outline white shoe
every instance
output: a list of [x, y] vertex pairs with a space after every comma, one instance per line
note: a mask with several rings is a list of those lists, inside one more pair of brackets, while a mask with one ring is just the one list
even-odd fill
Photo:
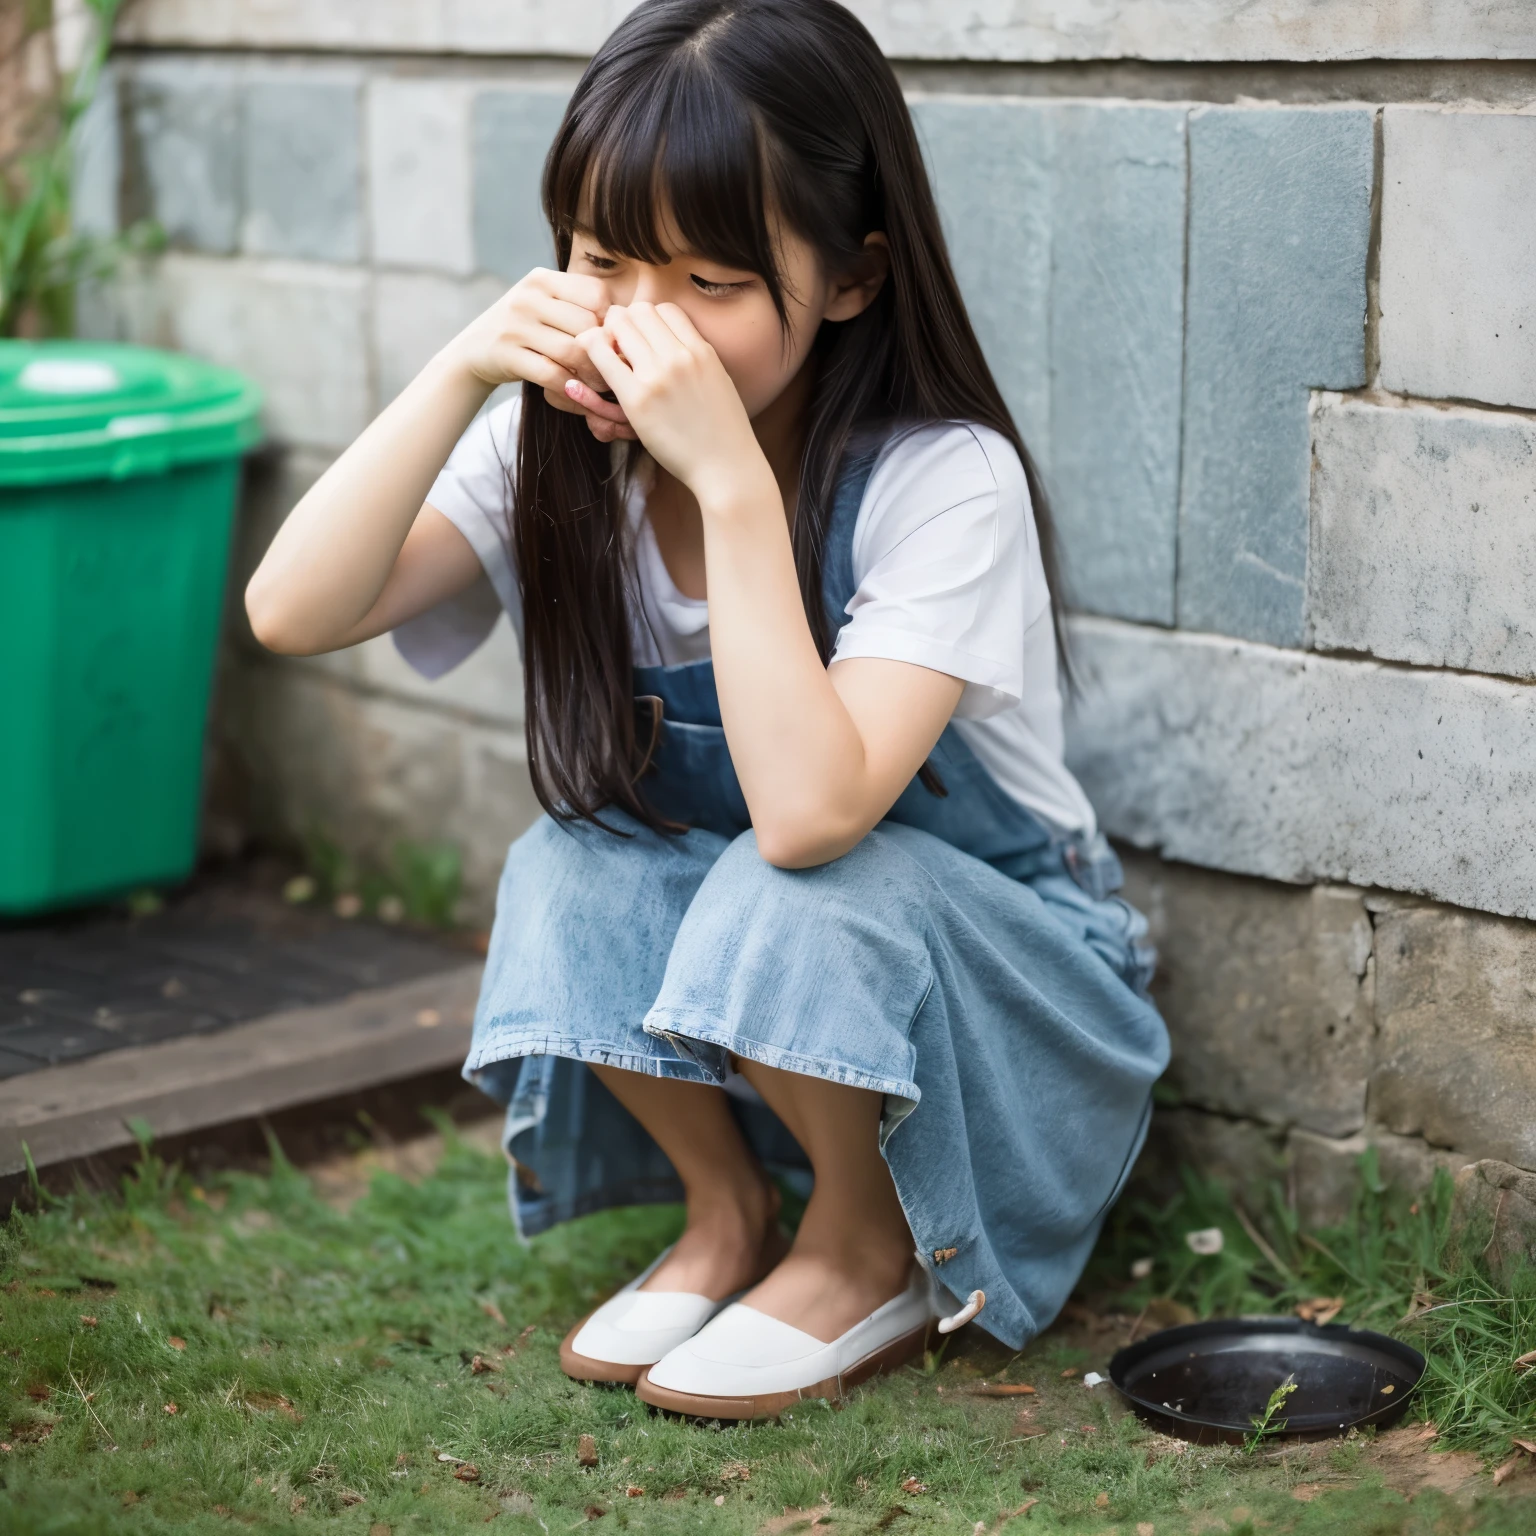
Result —
[[731, 1298], [716, 1301], [699, 1294], [680, 1292], [643, 1292], [638, 1289], [672, 1251], [669, 1247], [646, 1270], [572, 1328], [559, 1348], [560, 1365], [565, 1374], [577, 1380], [634, 1384], [644, 1370], [694, 1334], [701, 1327], [730, 1304]]
[[923, 1351], [937, 1316], [931, 1282], [925, 1271], [916, 1267], [906, 1290], [829, 1343], [741, 1303], [729, 1305], [685, 1342], [681, 1342], [640, 1377], [636, 1395], [656, 1407], [693, 1416], [729, 1419], [771, 1418], [802, 1399], [841, 1398], [852, 1385], [904, 1363]]

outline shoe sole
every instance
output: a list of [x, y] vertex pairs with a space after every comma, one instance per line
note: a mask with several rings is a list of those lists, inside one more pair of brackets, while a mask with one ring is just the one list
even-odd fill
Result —
[[571, 1345], [592, 1314], [588, 1314], [576, 1323], [562, 1341], [559, 1350], [559, 1363], [564, 1374], [575, 1380], [614, 1385], [634, 1387], [642, 1375], [649, 1367], [645, 1364], [622, 1364], [600, 1360], [577, 1353]]
[[798, 1389], [754, 1396], [710, 1396], [671, 1391], [650, 1381], [647, 1366], [639, 1375], [635, 1394], [643, 1401], [659, 1409], [696, 1418], [738, 1420], [774, 1418], [801, 1401], [822, 1399], [841, 1401], [852, 1387], [906, 1363], [927, 1349], [934, 1325], [931, 1321], [891, 1341], [836, 1376]]

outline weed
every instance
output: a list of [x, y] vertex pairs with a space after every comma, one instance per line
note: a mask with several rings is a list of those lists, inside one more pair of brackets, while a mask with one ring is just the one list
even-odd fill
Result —
[[1293, 1375], [1289, 1375], [1271, 1393], [1263, 1413], [1252, 1420], [1253, 1430], [1244, 1440], [1244, 1450], [1250, 1454], [1255, 1452], [1267, 1435], [1284, 1431], [1288, 1421], [1283, 1419], [1276, 1422], [1276, 1416], [1297, 1389], [1297, 1384]]

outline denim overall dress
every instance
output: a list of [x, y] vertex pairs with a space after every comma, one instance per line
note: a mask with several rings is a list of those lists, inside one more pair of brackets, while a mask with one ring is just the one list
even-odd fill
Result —
[[[723, 732], [711, 662], [636, 668], [637, 708], [660, 728], [643, 794], [654, 807], [691, 830], [663, 835], [616, 811], [603, 817], [630, 837], [543, 817], [509, 849], [465, 1076], [506, 1105], [512, 1215], [524, 1237], [604, 1207], [681, 1198], [669, 1159], [584, 1063], [724, 1085], [746, 1137], [770, 1171], [808, 1190], [809, 1169], [794, 1139], [729, 1066], [730, 1055], [883, 1093], [881, 1142], [921, 1260], [955, 1297], [986, 1291], [980, 1325], [1015, 1348], [1048, 1324], [1067, 1298], [1147, 1133], [1152, 1084], [1168, 1063], [1167, 1031], [1145, 993], [1153, 962], [1144, 919], [1116, 895], [1120, 865], [1104, 839], [1057, 835], [998, 787], [951, 724], [929, 759], [947, 792], [940, 797], [915, 780], [871, 833], [845, 856], [810, 870], [780, 870], [761, 859]], [[875, 455], [863, 454], [844, 466], [825, 547], [823, 596], [833, 633], [854, 593], [852, 538]]]

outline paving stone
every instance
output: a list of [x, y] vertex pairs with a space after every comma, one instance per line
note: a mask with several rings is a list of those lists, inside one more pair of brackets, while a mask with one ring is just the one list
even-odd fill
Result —
[[1379, 1032], [1370, 1092], [1371, 1116], [1398, 1133], [1422, 1135], [1433, 1143], [1465, 1150], [1470, 1157], [1494, 1158], [1526, 1168], [1536, 1168], [1536, 925], [1474, 913], [1427, 907], [1377, 917], [1377, 1015]]
[[1033, 456], [1048, 474], [1051, 466], [1049, 380], [1050, 210], [1055, 113], [1050, 104], [1020, 101], [930, 98], [915, 100], [911, 106], [936, 192], [953, 261], [973, 324], [1007, 403]]
[[471, 217], [470, 110], [475, 91], [469, 83], [440, 79], [399, 79], [373, 78], [367, 92], [368, 173], [372, 253], [376, 263], [469, 274], [475, 263]]
[[[1357, 0], [1345, 5], [1311, 0], [1272, 0], [1261, 6], [1246, 0], [1059, 0], [1048, 6], [942, 0], [851, 0], [850, 8], [868, 24], [887, 53], [901, 58], [968, 58], [1046, 62], [1069, 59], [1313, 60], [1408, 58], [1531, 58], [1536, 52], [1536, 22], [1524, 5], [1491, 0], [1470, 5], [1464, 0]], [[592, 0], [580, 7], [549, 0], [461, 0], [453, 5], [425, 5], [416, 0], [260, 0], [138, 0], [124, 15], [119, 34], [132, 42], [211, 46], [294, 46], [530, 55], [589, 55], [634, 0]]]
[[528, 777], [523, 730], [485, 723], [410, 700], [361, 693], [312, 666], [272, 659], [230, 667], [225, 678], [221, 728], [240, 755], [254, 789], [253, 826], [259, 833], [292, 838], [318, 826], [351, 852], [386, 859], [399, 839], [454, 841], [463, 851], [466, 902], [471, 915], [488, 919], [508, 844], [540, 814]]
[[1050, 459], [1054, 513], [1062, 544], [1069, 601], [1077, 609], [1164, 625], [1174, 622], [1183, 349], [1186, 108], [1083, 103], [1056, 109], [1051, 292]]
[[1483, 1160], [1464, 1168], [1456, 1178], [1455, 1222], [1470, 1235], [1497, 1274], [1513, 1273], [1536, 1265], [1536, 1173], [1494, 1160]]
[[1386, 388], [1412, 395], [1536, 408], [1536, 205], [1529, 193], [1536, 171], [1536, 115], [1391, 106], [1385, 111], [1380, 298], [1381, 379]]
[[1174, 864], [1139, 854], [1126, 856], [1126, 898], [1148, 915], [1160, 959], [1152, 992], [1172, 1035], [1173, 1057], [1165, 1082], [1184, 1104], [1221, 1115], [1247, 1117], [1279, 1126], [1300, 1125], [1331, 1136], [1347, 1135], [1364, 1124], [1372, 1039], [1371, 923], [1359, 891], [1324, 884], [1302, 889]]
[[1536, 848], [1530, 836], [1530, 808], [1536, 795], [1536, 689], [1510, 681], [1278, 650], [1245, 642], [1081, 618], [1071, 628], [1085, 689], [1069, 731], [1069, 755], [1109, 832], [1183, 862], [1302, 883], [1325, 880], [1425, 894], [1466, 907], [1536, 918]]
[[1388, 1186], [1415, 1194], [1428, 1189], [1438, 1169], [1443, 1168], [1454, 1176], [1469, 1160], [1463, 1155], [1430, 1145], [1420, 1138], [1394, 1135], [1375, 1126], [1346, 1138], [1332, 1138], [1299, 1128], [1291, 1130], [1286, 1143], [1297, 1214], [1304, 1227], [1340, 1226], [1350, 1218], [1353, 1200], [1361, 1181], [1360, 1157], [1373, 1148], [1377, 1154], [1379, 1175]]
[[1349, 388], [1365, 383], [1364, 321], [1373, 175], [1374, 114], [1370, 109], [1209, 107], [1194, 110], [1189, 120], [1190, 198], [1183, 453], [1177, 618], [1180, 625], [1289, 646], [1302, 642], [1308, 522], [1309, 464], [1308, 403], [1310, 388]]
[[236, 67], [199, 60], [165, 59], [139, 63], [123, 76], [128, 134], [124, 145], [126, 214], [129, 222], [142, 217], [157, 220], [172, 244], [215, 253], [233, 252], [238, 241], [241, 206], [241, 73]]
[[1308, 608], [1313, 644], [1420, 664], [1536, 678], [1536, 630], [1531, 623], [1531, 594], [1536, 591], [1536, 420], [1524, 415], [1457, 408], [1418, 407], [1324, 394], [1314, 403], [1312, 522]]
[[245, 205], [241, 247], [249, 254], [356, 263], [363, 256], [361, 129], [362, 84], [359, 76], [288, 71], [254, 74], [247, 82], [245, 100]]
[[391, 400], [449, 340], [500, 297], [508, 285], [499, 277], [453, 278], [434, 273], [381, 272], [376, 281], [373, 325], [381, 405]]
[[552, 237], [542, 211], [540, 187], [544, 161], [563, 115], [569, 94], [564, 89], [484, 88], [476, 96], [472, 109], [473, 209], [474, 248], [478, 267], [514, 282], [536, 266], [554, 266], [555, 255]]

